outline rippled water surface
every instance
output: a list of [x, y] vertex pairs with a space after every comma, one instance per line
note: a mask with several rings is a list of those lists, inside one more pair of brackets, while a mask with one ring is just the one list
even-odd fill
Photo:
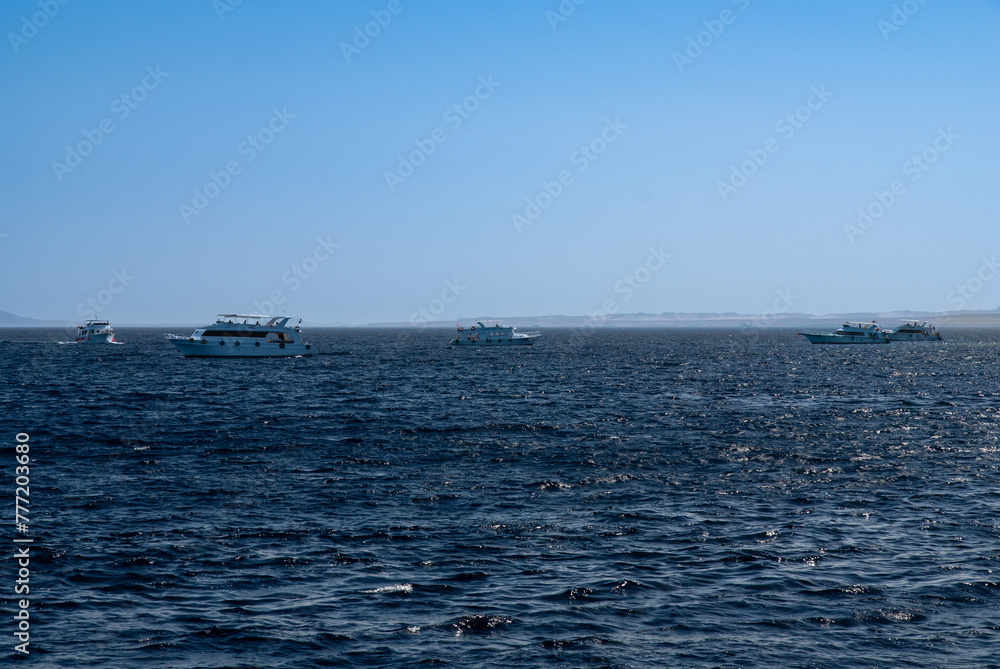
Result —
[[[450, 333], [440, 331], [312, 330], [306, 337], [324, 353], [312, 359], [186, 360], [154, 331], [123, 329], [124, 346], [90, 347], [54, 343], [69, 336], [61, 330], [0, 331], [5, 471], [13, 472], [13, 434], [28, 431], [32, 447], [32, 653], [28, 664], [57, 667], [308, 667], [499, 666], [693, 667], [998, 666], [1000, 611], [1000, 432], [1000, 331], [945, 330], [946, 342], [814, 347], [789, 331], [611, 330], [584, 334], [548, 329], [534, 347], [479, 350], [446, 346]], [[12, 624], [0, 626], [12, 656]]]

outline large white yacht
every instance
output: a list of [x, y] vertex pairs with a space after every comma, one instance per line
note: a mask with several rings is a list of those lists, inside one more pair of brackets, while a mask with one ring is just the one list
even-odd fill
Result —
[[186, 357], [287, 357], [316, 355], [318, 351], [310, 344], [303, 341], [299, 325], [293, 327], [286, 325], [291, 318], [282, 316], [270, 317], [262, 315], [220, 314], [214, 324], [198, 328], [188, 337], [164, 333], [165, 338], [177, 347]]
[[901, 324], [894, 329], [884, 331], [889, 341], [939, 341], [943, 339], [942, 335], [938, 332], [934, 326], [925, 321], [921, 323], [915, 321], [911, 322], [905, 322]]
[[477, 320], [477, 325], [473, 326], [467, 330], [462, 326], [458, 326], [458, 337], [451, 342], [455, 345], [476, 346], [480, 345], [497, 346], [522, 345], [532, 345], [539, 336], [540, 332], [528, 332], [520, 333], [513, 327], [496, 324], [490, 327]]
[[804, 332], [798, 333], [814, 344], [872, 344], [885, 343], [889, 341], [885, 332], [880, 329], [876, 322], [867, 323], [863, 322], [846, 322], [836, 331], [828, 333]]
[[103, 344], [108, 343], [115, 344], [120, 343], [115, 340], [115, 333], [108, 321], [94, 320], [90, 320], [85, 325], [77, 326], [76, 342], [84, 344]]

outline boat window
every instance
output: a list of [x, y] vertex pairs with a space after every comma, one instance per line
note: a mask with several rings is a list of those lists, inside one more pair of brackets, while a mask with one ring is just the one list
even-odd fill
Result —
[[224, 330], [210, 329], [203, 332], [201, 336], [224, 337], [253, 337], [264, 338], [269, 334], [265, 331], [237, 330]]

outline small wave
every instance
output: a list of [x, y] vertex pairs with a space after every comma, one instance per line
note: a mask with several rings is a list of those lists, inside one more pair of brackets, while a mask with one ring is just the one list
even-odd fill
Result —
[[589, 599], [597, 592], [593, 589], [588, 587], [579, 587], [575, 588], [571, 588], [555, 594], [547, 596], [546, 599], [558, 601], [569, 600], [578, 600]]
[[396, 593], [411, 594], [413, 591], [413, 584], [401, 583], [403, 584], [395, 584], [372, 589], [364, 590], [360, 591], [365, 594], [391, 594]]
[[852, 595], [862, 595], [879, 594], [882, 590], [876, 587], [857, 584], [853, 584], [831, 588], [827, 588], [819, 590], [813, 590], [803, 591], [807, 594], [826, 597], [827, 596]]
[[917, 612], [900, 609], [879, 609], [860, 612], [856, 616], [860, 622], [879, 624], [907, 623], [921, 621], [926, 617]]
[[848, 627], [854, 624], [853, 620], [845, 618], [834, 619], [822, 616], [814, 616], [805, 618], [806, 622], [819, 625], [823, 627], [829, 627], [833, 626]]
[[590, 636], [571, 639], [551, 639], [540, 642], [543, 648], [554, 650], [565, 650], [579, 648], [586, 648], [592, 646], [617, 645], [621, 645], [621, 642], [608, 638], [597, 636]]
[[739, 551], [736, 555], [728, 556], [723, 560], [729, 562], [744, 563], [748, 562], [767, 561], [780, 562], [782, 558], [764, 553], [749, 551]]
[[514, 622], [511, 617], [499, 615], [491, 615], [475, 614], [477, 615], [465, 616], [451, 625], [456, 628], [458, 634], [470, 632], [489, 632], [503, 628]]
[[628, 590], [645, 589], [649, 587], [642, 584], [636, 581], [628, 579], [623, 579], [611, 585], [610, 590], [621, 592]]
[[558, 481], [544, 480], [524, 485], [527, 488], [537, 488], [541, 490], [566, 490], [571, 488], [572, 484], [563, 483]]
[[489, 577], [488, 573], [480, 571], [474, 572], [460, 573], [450, 577], [448, 580], [461, 582], [465, 582], [485, 579]]

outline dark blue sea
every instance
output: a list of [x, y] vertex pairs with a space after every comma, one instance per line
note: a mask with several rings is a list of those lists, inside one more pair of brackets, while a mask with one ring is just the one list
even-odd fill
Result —
[[533, 348], [476, 349], [449, 347], [450, 331], [310, 330], [305, 335], [323, 354], [310, 359], [186, 360], [155, 331], [118, 329], [123, 346], [88, 347], [56, 342], [73, 338], [69, 330], [7, 330], [0, 332], [6, 554], [13, 553], [15, 434], [31, 435], [31, 656], [15, 653], [15, 560], [1, 561], [3, 663], [48, 667], [998, 667], [1000, 658], [1000, 331], [944, 329], [945, 342], [816, 347], [787, 330], [546, 330]]

